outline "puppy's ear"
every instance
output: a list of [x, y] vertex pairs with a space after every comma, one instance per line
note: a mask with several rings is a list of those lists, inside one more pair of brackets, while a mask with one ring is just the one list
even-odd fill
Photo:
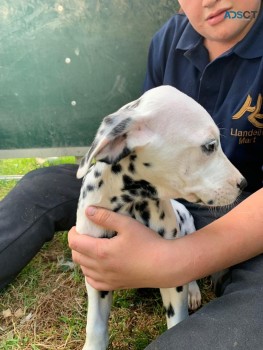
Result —
[[137, 109], [140, 100], [138, 100], [126, 105], [117, 112], [106, 117], [104, 119], [88, 152], [81, 162], [76, 177], [81, 178], [86, 175], [90, 166], [94, 160], [104, 162], [110, 164], [115, 163], [125, 157], [137, 147], [145, 145], [149, 140], [150, 134], [142, 120], [144, 120]]

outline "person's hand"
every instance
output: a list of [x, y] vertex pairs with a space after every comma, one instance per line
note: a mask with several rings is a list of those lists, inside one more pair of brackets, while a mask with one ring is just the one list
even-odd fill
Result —
[[133, 288], [158, 286], [160, 283], [158, 271], [160, 270], [159, 262], [165, 255], [166, 241], [153, 231], [131, 218], [105, 209], [92, 207], [87, 209], [86, 216], [95, 223], [108, 229], [118, 232], [117, 236], [111, 239], [101, 238], [96, 238], [77, 233], [74, 226], [69, 233], [69, 245], [72, 250], [72, 256], [74, 261], [80, 265], [88, 283], [98, 290], [111, 290]]
[[174, 240], [165, 240], [149, 229], [132, 218], [99, 208], [88, 208], [87, 213], [90, 220], [99, 225], [119, 233], [112, 239], [93, 238], [86, 235], [79, 235], [74, 228], [69, 232], [69, 245], [72, 250], [73, 260], [80, 264], [89, 284], [99, 290], [108, 290], [145, 287], [168, 288], [176, 287], [211, 274], [249, 259], [263, 252], [263, 237], [262, 233], [263, 215], [263, 188], [249, 197], [227, 214], [205, 227], [190, 235]]

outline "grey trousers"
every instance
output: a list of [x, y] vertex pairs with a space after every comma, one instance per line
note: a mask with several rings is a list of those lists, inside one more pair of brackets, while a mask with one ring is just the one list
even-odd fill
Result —
[[228, 350], [232, 349], [245, 350], [263, 350], [263, 304], [262, 300], [263, 294], [263, 254], [253, 259], [231, 268], [223, 287], [221, 296], [207, 304], [187, 319], [164, 333], [155, 341], [146, 348], [148, 350], [171, 350], [175, 349], [186, 350]]

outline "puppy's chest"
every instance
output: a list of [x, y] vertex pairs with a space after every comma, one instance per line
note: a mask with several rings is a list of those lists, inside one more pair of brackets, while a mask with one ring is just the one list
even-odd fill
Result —
[[[143, 179], [134, 176], [134, 174], [121, 164], [107, 165], [103, 163], [96, 163], [83, 180], [79, 202], [79, 211], [84, 211], [87, 206], [91, 205], [95, 205], [110, 209], [117, 212], [130, 216], [157, 232], [163, 237], [167, 239], [174, 239], [179, 232], [178, 224], [173, 210], [169, 200], [160, 200], [158, 197], [158, 192], [154, 185]], [[112, 237], [115, 233], [103, 230], [100, 236], [107, 237]]]
[[111, 208], [113, 211], [128, 215], [152, 229], [158, 233], [158, 234], [167, 239], [173, 239], [177, 236], [179, 228], [177, 225], [176, 217], [162, 201], [158, 199], [152, 199], [136, 196], [131, 198], [129, 194], [124, 194], [119, 197], [115, 196], [112, 200], [111, 204], [115, 204]]

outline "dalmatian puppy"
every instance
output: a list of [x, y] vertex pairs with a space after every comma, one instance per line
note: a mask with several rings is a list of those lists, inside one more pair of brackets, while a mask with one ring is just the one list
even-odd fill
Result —
[[[88, 152], [82, 161], [78, 170], [77, 178], [84, 177], [78, 206], [76, 230], [80, 233], [97, 237], [112, 238], [117, 233], [107, 231], [89, 221], [85, 215], [85, 209], [90, 205], [101, 206], [131, 216], [157, 232], [165, 239], [175, 239], [195, 231], [192, 217], [185, 207], [170, 198], [183, 198], [189, 201], [209, 206], [225, 206], [235, 201], [247, 182], [225, 156], [220, 145], [219, 131], [212, 118], [197, 102], [171, 86], [160, 86], [145, 93], [141, 98], [126, 105], [104, 119]], [[106, 350], [108, 343], [108, 321], [113, 293], [96, 291], [86, 283], [89, 300], [86, 333], [86, 340], [83, 350]], [[168, 329], [188, 317], [188, 286], [174, 286], [176, 288], [160, 289], [166, 313]], [[200, 306], [201, 296], [196, 281], [189, 284], [189, 304], [192, 309]]]

